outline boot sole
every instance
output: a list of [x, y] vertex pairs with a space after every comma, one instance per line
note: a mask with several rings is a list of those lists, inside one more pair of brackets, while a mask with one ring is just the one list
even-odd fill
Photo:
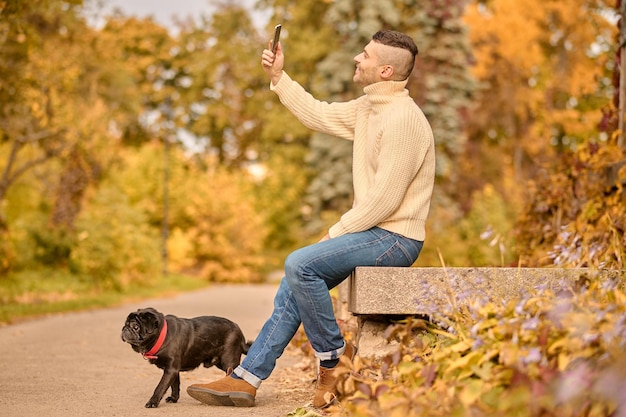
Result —
[[223, 392], [191, 386], [187, 388], [187, 393], [193, 398], [207, 405], [218, 406], [249, 407], [253, 407], [255, 404], [255, 398], [250, 394], [242, 392]]

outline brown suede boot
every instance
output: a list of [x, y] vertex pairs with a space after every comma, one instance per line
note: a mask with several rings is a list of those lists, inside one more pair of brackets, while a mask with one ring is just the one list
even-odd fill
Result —
[[207, 405], [222, 406], [251, 407], [255, 405], [256, 388], [244, 380], [232, 378], [229, 374], [225, 377], [209, 384], [195, 384], [188, 387], [187, 392], [191, 397]]
[[[319, 408], [325, 408], [331, 405], [336, 399], [338, 394], [337, 385], [339, 381], [339, 376], [335, 374], [335, 368], [325, 368], [320, 366], [315, 394], [313, 401], [313, 406]], [[353, 360], [357, 350], [354, 345], [347, 343], [345, 351], [341, 357], [347, 358], [351, 361]]]

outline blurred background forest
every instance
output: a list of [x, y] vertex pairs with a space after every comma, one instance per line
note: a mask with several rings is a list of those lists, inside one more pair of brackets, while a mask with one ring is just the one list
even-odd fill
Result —
[[0, 302], [34, 301], [30, 293], [49, 284], [57, 298], [76, 297], [76, 292], [127, 291], [171, 275], [201, 278], [202, 282], [259, 282], [282, 265], [285, 254], [303, 244], [317, 241], [351, 202], [350, 144], [308, 131], [281, 106], [261, 68], [260, 56], [276, 23], [282, 22], [287, 72], [321, 100], [347, 100], [363, 93], [352, 84], [353, 58], [380, 28], [403, 31], [414, 38], [421, 51], [408, 88], [432, 124], [437, 144], [437, 182], [424, 248], [418, 266], [483, 266], [579, 266], [623, 268], [625, 219], [623, 184], [624, 143], [619, 127], [619, 1], [611, 0], [258, 0], [256, 7], [271, 16], [265, 28], [255, 24], [250, 11], [234, 1], [210, 2], [215, 12], [193, 21], [180, 21], [175, 34], [152, 20], [115, 14], [98, 16], [100, 25], [90, 23], [99, 10], [97, 2], [89, 0], [0, 1]]

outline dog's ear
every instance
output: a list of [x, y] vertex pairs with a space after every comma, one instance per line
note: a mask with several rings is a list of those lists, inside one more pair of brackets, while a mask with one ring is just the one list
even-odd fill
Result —
[[154, 330], [154, 331], [158, 333], [160, 330], [159, 321], [157, 316], [153, 316], [152, 319], [152, 326]]
[[155, 309], [151, 308], [147, 308], [142, 310], [139, 310], [139, 314], [145, 330], [149, 334], [161, 331], [160, 330], [160, 323], [159, 318], [160, 314]]

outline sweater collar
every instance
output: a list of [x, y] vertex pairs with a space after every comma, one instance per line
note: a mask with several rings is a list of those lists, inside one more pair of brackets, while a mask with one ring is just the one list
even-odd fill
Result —
[[409, 80], [404, 80], [402, 81], [385, 81], [379, 82], [366, 86], [363, 91], [367, 96], [371, 104], [375, 107], [384, 105], [390, 103], [395, 98], [409, 96], [409, 91], [405, 88]]

